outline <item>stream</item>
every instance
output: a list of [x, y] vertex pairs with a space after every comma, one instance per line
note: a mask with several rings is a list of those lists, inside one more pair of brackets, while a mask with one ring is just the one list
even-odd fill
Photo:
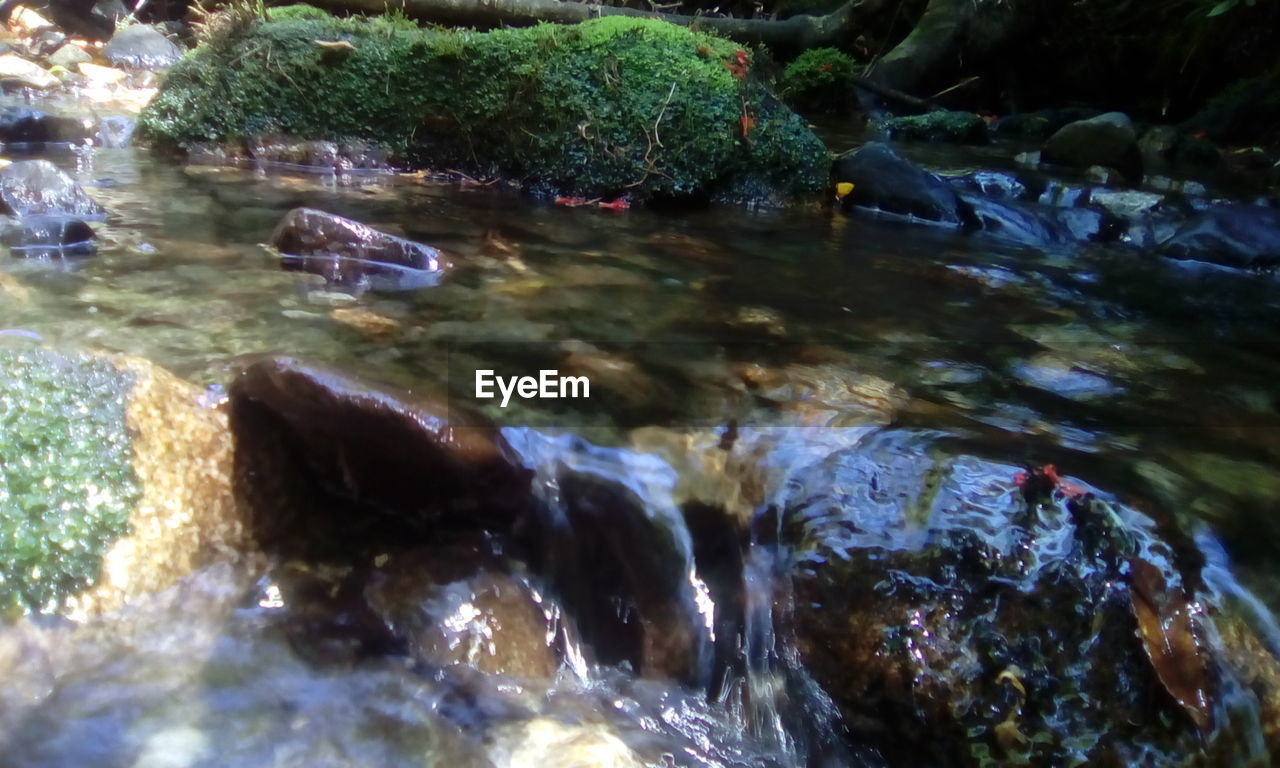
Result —
[[[264, 358], [287, 357], [402, 390], [431, 393], [490, 418], [531, 478], [536, 523], [516, 536], [454, 529], [415, 548], [388, 549], [390, 538], [355, 541], [349, 561], [285, 547], [263, 560], [206, 568], [175, 587], [83, 626], [57, 619], [5, 628], [0, 655], [15, 670], [0, 700], [1, 762], [10, 766], [787, 766], [995, 765], [1002, 735], [950, 763], [899, 740], [933, 736], [904, 727], [894, 739], [850, 715], [843, 691], [878, 691], [855, 671], [868, 662], [840, 645], [867, 609], [858, 595], [826, 592], [817, 573], [869, 546], [902, 558], [943, 542], [962, 553], [975, 537], [1002, 556], [982, 567], [1030, 597], [1052, 561], [1075, 562], [1067, 513], [1044, 513], [1027, 542], [1006, 524], [1024, 472], [1047, 464], [1106, 501], [1152, 563], [1202, 557], [1200, 590], [1247, 607], [1259, 636], [1280, 643], [1270, 611], [1280, 606], [1274, 563], [1280, 550], [1280, 354], [1280, 283], [1272, 276], [1169, 260], [1124, 245], [1027, 245], [814, 206], [786, 210], [721, 207], [683, 211], [573, 209], [528, 199], [515, 189], [373, 173], [348, 176], [174, 163], [140, 149], [62, 148], [37, 153], [70, 173], [107, 211], [95, 256], [4, 257], [0, 278], [0, 345], [90, 348], [145, 358], [206, 389], [209, 406], [223, 405], [235, 376]], [[279, 255], [263, 245], [290, 209], [317, 208], [441, 249], [454, 265], [439, 286], [331, 285], [311, 273], [281, 270]], [[531, 375], [543, 367], [591, 377], [591, 398], [499, 402], [471, 397], [476, 369]], [[1236, 733], [1208, 764], [1266, 765], [1259, 715], [1240, 684], [1223, 682], [1218, 718]], [[965, 583], [965, 563], [916, 580], [905, 560], [870, 582], [891, 606], [912, 588], [920, 602], [969, 616], [931, 591]], [[1073, 755], [1083, 765], [1100, 725], [1067, 705], [1035, 716], [1080, 736], [1039, 755]], [[1104, 606], [1116, 573], [1091, 563], [1073, 588]], [[957, 174], [986, 158], [931, 147], [922, 160]], [[905, 653], [931, 654], [927, 632], [892, 636]], [[1166, 745], [1107, 754], [1159, 766]], [[1161, 708], [1165, 723], [1182, 716], [1168, 701]]]

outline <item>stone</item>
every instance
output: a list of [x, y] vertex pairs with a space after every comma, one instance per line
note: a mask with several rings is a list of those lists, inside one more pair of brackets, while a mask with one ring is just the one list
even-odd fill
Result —
[[972, 213], [952, 188], [938, 177], [915, 166], [886, 144], [879, 142], [869, 142], [851, 154], [836, 161], [835, 174], [837, 181], [854, 183], [853, 191], [844, 198], [846, 204], [876, 210], [949, 226], [962, 227], [973, 223]]
[[272, 234], [271, 243], [281, 254], [283, 267], [288, 270], [303, 271], [321, 275], [331, 284], [362, 288], [371, 287], [384, 290], [421, 288], [438, 284], [451, 264], [441, 252], [429, 246], [381, 232], [358, 222], [313, 209], [299, 208], [288, 213]]
[[1280, 209], [1244, 204], [1223, 204], [1214, 206], [1191, 217], [1157, 248], [1159, 253], [1173, 258], [1203, 261], [1238, 268], [1264, 268], [1280, 263]]
[[47, 160], [28, 160], [16, 162], [0, 170], [0, 200], [8, 211], [20, 216], [35, 215], [60, 215], [91, 219], [104, 217], [104, 209], [90, 197], [76, 181]]
[[169, 586], [199, 566], [237, 551], [240, 531], [231, 494], [231, 443], [224, 414], [199, 406], [199, 389], [146, 362], [135, 358], [28, 348], [0, 350], [0, 445], [7, 460], [0, 474], [0, 544], [0, 613], [35, 612], [82, 616], [117, 607], [125, 601]]
[[1114, 169], [1131, 180], [1138, 180], [1142, 174], [1142, 159], [1138, 149], [1136, 133], [1129, 118], [1122, 113], [1113, 112], [1067, 124], [1049, 138], [1041, 151], [1041, 162], [1083, 169], [1096, 165]]
[[59, 84], [59, 80], [47, 70], [35, 63], [14, 54], [0, 55], [0, 82], [5, 84], [41, 90], [52, 88]]
[[78, 72], [91, 82], [96, 84], [109, 86], [121, 84], [129, 75], [122, 70], [86, 62], [83, 62], [77, 65]]
[[59, 66], [72, 69], [78, 64], [92, 62], [92, 56], [81, 47], [72, 43], [64, 43], [46, 59], [50, 67]]
[[83, 119], [50, 115], [43, 112], [20, 106], [0, 107], [0, 141], [7, 144], [18, 143], [60, 143], [65, 142], [78, 143], [93, 135], [91, 122]]
[[511, 461], [507, 443], [492, 423], [455, 403], [367, 383], [336, 372], [288, 358], [268, 358], [250, 364], [229, 387], [230, 420], [237, 451], [237, 491], [250, 511], [254, 537], [266, 551], [312, 555], [320, 553], [350, 558], [362, 552], [422, 546], [440, 526], [498, 532], [507, 531], [531, 503], [529, 473]]
[[96, 235], [92, 228], [82, 220], [61, 216], [46, 216], [35, 215], [23, 217], [0, 231], [0, 243], [8, 247], [12, 255], [28, 258], [44, 258], [92, 255], [96, 250]]
[[137, 24], [119, 30], [102, 49], [102, 54], [112, 66], [128, 69], [158, 69], [173, 66], [182, 56], [182, 50], [153, 25]]

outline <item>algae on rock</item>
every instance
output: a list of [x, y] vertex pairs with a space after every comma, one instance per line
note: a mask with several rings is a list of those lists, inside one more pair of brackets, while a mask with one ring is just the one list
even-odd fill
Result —
[[105, 552], [112, 542], [128, 531], [128, 515], [142, 493], [131, 465], [130, 444], [125, 416], [125, 400], [133, 375], [86, 355], [64, 355], [43, 350], [0, 350], [0, 613], [61, 610], [67, 600], [93, 583]]
[[142, 360], [89, 353], [26, 348], [0, 350], [0, 618], [36, 612], [80, 616], [107, 610], [141, 594], [163, 589], [208, 561], [237, 558], [245, 543], [231, 484], [231, 441], [224, 414], [200, 404], [198, 388]]
[[750, 55], [728, 41], [656, 20], [606, 17], [571, 26], [550, 25], [485, 32], [420, 29], [385, 18], [294, 18], [229, 25], [173, 67], [162, 89], [140, 120], [141, 135], [156, 144], [186, 148], [206, 142], [239, 142], [256, 135], [276, 133], [307, 139], [377, 141], [408, 165], [517, 179], [536, 192], [589, 196], [632, 195], [638, 197], [697, 195], [731, 199], [799, 196], [819, 191], [827, 183], [829, 156], [820, 140], [750, 73]]

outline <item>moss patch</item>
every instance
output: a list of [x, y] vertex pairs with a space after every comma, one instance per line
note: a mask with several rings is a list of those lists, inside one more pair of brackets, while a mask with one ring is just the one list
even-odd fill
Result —
[[919, 141], [971, 144], [979, 144], [988, 142], [988, 131], [985, 121], [975, 113], [940, 110], [923, 114], [890, 118], [885, 123], [885, 127], [891, 138]]
[[694, 194], [730, 198], [804, 195], [823, 188], [830, 160], [823, 144], [750, 74], [750, 57], [728, 41], [655, 20], [607, 17], [572, 26], [549, 25], [484, 33], [413, 28], [384, 19], [296, 19], [247, 23], [198, 47], [175, 67], [139, 123], [141, 135], [155, 143], [186, 147], [203, 142], [234, 142], [259, 133], [281, 133], [304, 139], [363, 140], [376, 142], [410, 165], [519, 179], [536, 191], [583, 196], [673, 196]]
[[125, 421], [126, 398], [133, 376], [89, 356], [35, 350], [0, 350], [0, 616], [30, 611], [57, 612], [69, 599], [93, 583], [99, 572], [103, 555], [112, 542], [127, 532], [129, 515], [141, 493], [131, 465], [131, 444]]
[[857, 73], [857, 66], [851, 57], [834, 48], [817, 48], [806, 51], [786, 66], [779, 81], [780, 91], [787, 102], [797, 108], [812, 111], [840, 111], [849, 109], [854, 104], [854, 78]]

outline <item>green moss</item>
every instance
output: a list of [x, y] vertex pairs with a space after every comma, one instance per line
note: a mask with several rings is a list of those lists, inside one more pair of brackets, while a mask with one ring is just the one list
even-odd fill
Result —
[[906, 140], [971, 144], [987, 143], [988, 135], [986, 123], [981, 117], [974, 113], [943, 110], [939, 110], [925, 114], [890, 118], [885, 123], [885, 127], [891, 137]]
[[854, 102], [854, 79], [857, 73], [857, 66], [851, 57], [834, 48], [814, 48], [806, 51], [786, 66], [779, 82], [781, 94], [786, 101], [796, 108], [815, 111], [839, 111], [848, 109]]
[[64, 606], [66, 600], [90, 585], [99, 573], [102, 556], [116, 538], [127, 532], [127, 519], [141, 492], [131, 466], [131, 449], [125, 421], [125, 397], [133, 378], [105, 362], [82, 355], [68, 355], [38, 350], [0, 350], [0, 616], [29, 611], [55, 612]]
[[[410, 166], [461, 169], [473, 175], [500, 175], [521, 180], [538, 192], [587, 196], [736, 195], [749, 188], [786, 196], [815, 192], [824, 185], [829, 161], [825, 148], [803, 123], [752, 79], [735, 77], [736, 46], [730, 42], [655, 20], [607, 17], [572, 26], [549, 25], [487, 32], [408, 29], [363, 19], [295, 20], [254, 24], [197, 48], [171, 71], [164, 86], [140, 120], [141, 135], [154, 142], [185, 147], [205, 141], [236, 141], [256, 133], [276, 132], [304, 139], [365, 140], [381, 144]], [[349, 42], [354, 50], [334, 50], [316, 44], [316, 40]], [[743, 110], [756, 121], [743, 136]]]
[[294, 4], [270, 8], [267, 12], [269, 19], [273, 21], [308, 19], [327, 19], [332, 18], [331, 14], [324, 10], [305, 3]]

